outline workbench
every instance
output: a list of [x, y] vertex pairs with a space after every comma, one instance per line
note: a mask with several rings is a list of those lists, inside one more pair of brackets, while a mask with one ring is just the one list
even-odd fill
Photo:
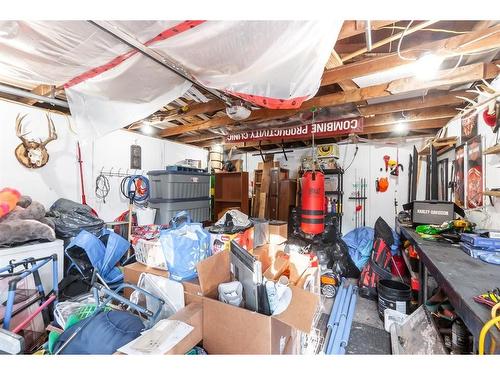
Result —
[[[413, 228], [404, 227], [396, 221], [396, 231], [413, 245], [420, 258], [420, 266], [419, 270], [420, 284], [419, 303], [424, 303], [428, 299], [427, 281], [429, 272], [448, 297], [457, 314], [464, 322], [474, 337], [474, 351], [477, 352], [479, 334], [485, 323], [491, 319], [491, 309], [474, 301], [473, 297], [500, 286], [500, 266], [486, 263], [478, 259], [474, 259], [465, 253], [458, 245], [422, 239]], [[494, 327], [489, 332], [496, 341], [497, 353], [500, 349], [500, 331]], [[487, 339], [485, 348], [489, 348], [489, 339]]]

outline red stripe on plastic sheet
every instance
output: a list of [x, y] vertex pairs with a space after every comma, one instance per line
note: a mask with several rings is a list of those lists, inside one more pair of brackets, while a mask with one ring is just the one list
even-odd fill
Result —
[[305, 96], [287, 99], [280, 99], [260, 96], [240, 93], [235, 92], [227, 91], [227, 93], [240, 98], [246, 101], [261, 107], [272, 109], [296, 109], [300, 107], [302, 103], [306, 100], [308, 96]]
[[[83, 73], [72, 79], [65, 84], [64, 83], [64, 88], [69, 88], [73, 86], [95, 77], [117, 66], [139, 52], [136, 50], [132, 50], [116, 57], [107, 63]], [[172, 37], [195, 27], [205, 22], [206, 21], [184, 21], [170, 28], [165, 30], [150, 40], [144, 43], [144, 45], [149, 46], [155, 43]]]

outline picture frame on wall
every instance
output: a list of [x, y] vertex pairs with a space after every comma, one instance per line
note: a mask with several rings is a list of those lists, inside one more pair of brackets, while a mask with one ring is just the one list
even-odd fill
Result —
[[465, 145], [463, 144], [455, 148], [455, 167], [454, 174], [455, 172], [454, 181], [454, 203], [461, 207], [465, 207], [465, 164], [464, 166], [465, 158]]
[[478, 114], [474, 114], [461, 118], [461, 142], [462, 144], [475, 137], [478, 133], [478, 127], [477, 123], [478, 119]]
[[142, 154], [141, 147], [138, 145], [131, 145], [130, 148], [130, 169], [141, 169], [142, 167]]
[[477, 136], [467, 141], [467, 196], [466, 200], [468, 209], [482, 207], [484, 203], [483, 190], [484, 172], [482, 158], [482, 147], [481, 136]]

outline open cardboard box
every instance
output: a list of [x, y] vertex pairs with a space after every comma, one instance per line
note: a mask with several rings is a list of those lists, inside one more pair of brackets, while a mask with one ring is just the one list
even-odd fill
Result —
[[[159, 276], [168, 278], [169, 275], [167, 271], [146, 266], [138, 262], [136, 262], [123, 267], [124, 278], [124, 282], [136, 285], [142, 273], [148, 273]], [[193, 302], [202, 303], [202, 295], [198, 279], [194, 279], [181, 282], [184, 288], [184, 293], [185, 305], [188, 305]], [[125, 288], [124, 293], [124, 297], [129, 298], [132, 291], [130, 288]]]
[[230, 252], [226, 250], [218, 253], [200, 262], [197, 266], [203, 304], [203, 345], [208, 354], [288, 354], [291, 347], [292, 335], [295, 329], [309, 334], [312, 327], [313, 319], [319, 304], [319, 296], [295, 286], [291, 286], [292, 294], [292, 301], [286, 310], [281, 314], [273, 316], [268, 316], [218, 301], [217, 289], [219, 284], [231, 281], [230, 264]]

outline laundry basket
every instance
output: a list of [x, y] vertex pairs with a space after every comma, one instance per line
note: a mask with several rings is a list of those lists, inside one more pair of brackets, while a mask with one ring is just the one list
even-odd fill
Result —
[[161, 243], [158, 238], [149, 240], [138, 238], [133, 246], [135, 251], [136, 260], [140, 263], [150, 267], [165, 270], [167, 269], [164, 256], [162, 250]]

